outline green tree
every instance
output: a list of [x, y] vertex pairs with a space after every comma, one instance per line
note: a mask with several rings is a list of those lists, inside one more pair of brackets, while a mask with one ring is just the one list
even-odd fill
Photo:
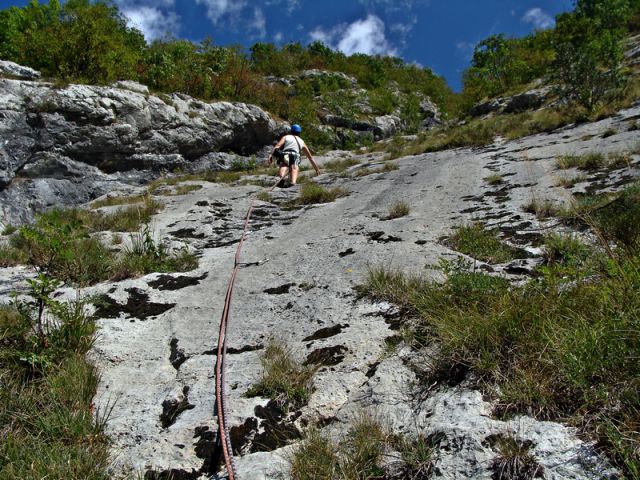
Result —
[[622, 64], [623, 54], [621, 44], [630, 12], [627, 0], [595, 0], [591, 1], [579, 1], [575, 12], [563, 14], [557, 17], [556, 38], [556, 76], [561, 84], [563, 96], [569, 100], [574, 101], [591, 110], [606, 97], [615, 93], [624, 83]]

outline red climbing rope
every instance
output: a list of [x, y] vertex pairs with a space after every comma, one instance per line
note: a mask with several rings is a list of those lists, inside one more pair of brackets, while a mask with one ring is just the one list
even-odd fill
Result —
[[[227, 348], [227, 328], [230, 316], [230, 311], [235, 281], [240, 265], [240, 259], [242, 247], [247, 234], [249, 222], [256, 200], [255, 196], [251, 201], [245, 217], [243, 231], [235, 255], [234, 266], [228, 286], [221, 318], [220, 323], [216, 361], [215, 373], [216, 377], [216, 401], [218, 424], [218, 437], [222, 445], [223, 455], [229, 480], [234, 480], [238, 478], [235, 471], [235, 467], [233, 459], [233, 452], [229, 432], [227, 428], [227, 419], [228, 415], [224, 389], [225, 383], [225, 364]], [[267, 191], [272, 192], [282, 179], [278, 177], [278, 181]]]

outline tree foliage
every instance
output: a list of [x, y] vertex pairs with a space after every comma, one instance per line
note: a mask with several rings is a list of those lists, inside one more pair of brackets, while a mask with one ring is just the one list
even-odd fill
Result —
[[37, 0], [31, 0], [25, 8], [13, 7], [0, 12], [0, 57], [38, 69], [48, 76], [98, 83], [110, 82], [114, 80], [134, 77], [136, 67], [145, 44], [143, 36], [139, 31], [129, 28], [116, 6], [105, 1], [69, 0], [61, 6], [58, 0], [52, 0], [47, 4], [39, 4]]
[[609, 95], [614, 94], [623, 84], [624, 80], [622, 66], [623, 53], [621, 43], [631, 16], [631, 6], [628, 0], [578, 0], [575, 11], [558, 16], [555, 41], [557, 57], [555, 65], [555, 76], [561, 85], [563, 96], [570, 101], [574, 101], [590, 110]]

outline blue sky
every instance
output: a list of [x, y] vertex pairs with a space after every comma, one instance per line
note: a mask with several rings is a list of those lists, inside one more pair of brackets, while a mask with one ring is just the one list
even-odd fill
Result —
[[[348, 54], [357, 52], [399, 56], [406, 61], [429, 67], [439, 75], [443, 75], [454, 89], [459, 90], [462, 71], [469, 65], [474, 45], [491, 34], [504, 33], [510, 36], [523, 36], [537, 28], [551, 28], [556, 14], [572, 9], [572, 0], [301, 0], [114, 0], [133, 25], [138, 27], [149, 41], [169, 35], [198, 42], [209, 34], [217, 45], [239, 44], [248, 47], [259, 41], [281, 44], [296, 41], [306, 44], [314, 40], [319, 40]], [[25, 5], [27, 0], [0, 0], [0, 8]]]

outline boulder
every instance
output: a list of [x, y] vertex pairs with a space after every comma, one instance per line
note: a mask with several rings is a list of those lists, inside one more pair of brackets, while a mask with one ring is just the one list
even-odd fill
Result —
[[534, 109], [538, 108], [543, 105], [551, 90], [550, 86], [532, 90], [520, 94], [509, 97], [505, 100], [506, 104], [503, 110], [506, 113], [511, 113]]
[[353, 88], [357, 86], [357, 79], [342, 72], [338, 72], [315, 69], [310, 69], [302, 72], [298, 77], [303, 80], [310, 79], [337, 80], [340, 84], [345, 86], [349, 86]]
[[36, 80], [40, 78], [42, 73], [29, 67], [23, 66], [10, 61], [0, 60], [0, 76], [7, 76], [18, 79], [29, 80]]
[[149, 94], [149, 90], [147, 86], [133, 81], [128, 81], [118, 81], [113, 84], [113, 87], [131, 91], [144, 94]]
[[533, 89], [519, 94], [507, 97], [499, 97], [474, 105], [469, 112], [472, 117], [479, 117], [494, 112], [514, 113], [538, 108], [542, 106], [553, 89], [549, 86]]
[[[159, 172], [179, 169], [191, 171], [190, 164], [215, 166], [209, 155], [218, 152], [231, 152], [246, 156], [261, 152], [266, 145], [271, 145], [286, 129], [285, 125], [275, 121], [259, 107], [242, 103], [220, 102], [206, 103], [182, 94], [150, 95], [146, 86], [130, 81], [120, 81], [109, 87], [71, 84], [61, 89], [47, 83], [0, 78], [0, 191], [13, 188], [12, 183], [17, 177], [23, 182], [34, 182], [38, 179], [45, 179], [46, 188], [19, 188], [16, 193], [22, 192], [32, 199], [43, 197], [32, 205], [47, 205], [53, 179], [60, 181], [83, 176], [83, 169], [89, 168], [92, 172], [77, 198], [88, 198], [94, 173], [115, 175], [121, 172], [134, 172], [128, 177], [136, 183], [144, 171]], [[11, 207], [11, 213], [17, 220], [33, 215], [18, 213], [19, 207]], [[5, 198], [19, 198], [6, 192]], [[17, 202], [28, 208], [29, 201]], [[13, 71], [20, 71], [17, 67], [10, 65]]]
[[483, 116], [489, 113], [500, 111], [504, 108], [505, 104], [504, 99], [501, 97], [487, 101], [479, 103], [473, 106], [470, 111], [470, 115], [473, 117]]
[[402, 120], [398, 116], [390, 115], [376, 117], [374, 120], [376, 128], [375, 132], [379, 138], [386, 138], [391, 136], [397, 133], [401, 130], [402, 126]]

